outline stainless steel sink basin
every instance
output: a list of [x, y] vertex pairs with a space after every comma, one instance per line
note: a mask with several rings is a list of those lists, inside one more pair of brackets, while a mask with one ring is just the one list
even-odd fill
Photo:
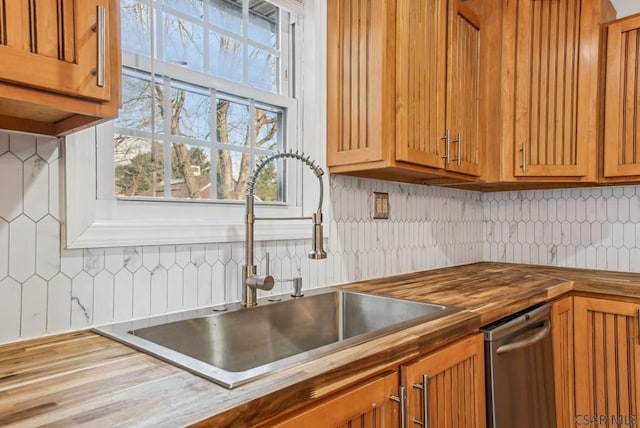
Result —
[[440, 317], [459, 310], [459, 308], [345, 291], [331, 288], [314, 291], [303, 298], [293, 299], [287, 296], [279, 296], [283, 300], [275, 303], [262, 302], [256, 307], [242, 310], [239, 305], [222, 313], [214, 313], [210, 308], [97, 328], [97, 332], [127, 344], [191, 371], [228, 388], [234, 387], [269, 373], [403, 328]]

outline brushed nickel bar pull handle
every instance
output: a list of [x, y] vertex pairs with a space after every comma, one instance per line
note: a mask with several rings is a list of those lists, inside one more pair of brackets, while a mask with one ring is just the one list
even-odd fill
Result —
[[428, 404], [429, 400], [429, 378], [427, 374], [423, 374], [423, 393], [424, 415], [424, 424], [425, 428], [429, 428], [429, 408]]
[[422, 390], [422, 397], [424, 413], [424, 420], [422, 421], [414, 418], [413, 423], [421, 426], [427, 428], [429, 427], [429, 417], [428, 400], [429, 396], [428, 387], [429, 378], [427, 374], [422, 374], [422, 383], [413, 385], [414, 388]]
[[521, 151], [521, 169], [523, 173], [526, 173], [527, 151], [526, 153], [526, 143], [522, 143], [521, 146], [520, 153]]
[[97, 67], [94, 73], [97, 77], [97, 81], [96, 85], [101, 88], [105, 86], [106, 62], [106, 8], [102, 5], [97, 5], [97, 23], [92, 28], [93, 31], [97, 33]]
[[440, 137], [441, 140], [445, 140], [445, 155], [441, 157], [441, 158], [445, 160], [445, 165], [448, 165], [450, 162], [450, 141], [451, 143], [450, 134], [450, 130], [447, 128], [444, 136]]
[[452, 161], [456, 161], [457, 166], [461, 166], [461, 152], [462, 138], [461, 133], [458, 133], [456, 139], [451, 140], [451, 142], [457, 143], [457, 157], [449, 159]]
[[548, 320], [544, 320], [541, 324], [535, 324], [531, 329], [541, 328], [538, 332], [522, 340], [505, 344], [498, 347], [495, 354], [501, 354], [520, 349], [527, 347], [540, 341], [544, 339], [550, 332], [550, 324]]
[[399, 403], [400, 407], [400, 428], [407, 428], [406, 423], [406, 388], [403, 386], [399, 386], [399, 396], [393, 396], [395, 395], [389, 396], [391, 400]]

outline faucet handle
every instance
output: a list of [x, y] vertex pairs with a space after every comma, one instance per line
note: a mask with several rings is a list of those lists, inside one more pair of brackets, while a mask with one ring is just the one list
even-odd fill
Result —
[[255, 275], [247, 278], [246, 281], [246, 285], [254, 289], [259, 289], [268, 291], [272, 289], [275, 283], [275, 279], [271, 275], [259, 276]]

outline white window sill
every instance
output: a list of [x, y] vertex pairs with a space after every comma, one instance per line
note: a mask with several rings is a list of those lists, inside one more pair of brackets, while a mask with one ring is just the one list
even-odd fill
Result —
[[[238, 223], [234, 224], [209, 222], [198, 219], [189, 222], [152, 219], [147, 221], [129, 221], [99, 220], [92, 223], [83, 233], [67, 244], [67, 248], [93, 248], [131, 246], [192, 244], [207, 243], [238, 242], [244, 240], [244, 224]], [[272, 221], [256, 222], [255, 227], [255, 232], [256, 241], [272, 240], [311, 239], [312, 225], [310, 220], [305, 221], [301, 220], [295, 223]]]

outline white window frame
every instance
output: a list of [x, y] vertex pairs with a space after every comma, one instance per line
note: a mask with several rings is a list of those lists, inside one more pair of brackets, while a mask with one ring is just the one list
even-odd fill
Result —
[[[112, 144], [96, 144], [113, 138], [113, 123], [107, 123], [67, 136], [64, 145], [65, 167], [64, 173], [65, 207], [64, 241], [67, 248], [89, 248], [154, 245], [193, 244], [243, 241], [244, 237], [244, 202], [226, 202], [206, 203], [191, 201], [178, 202], [140, 201], [114, 198], [112, 192], [98, 191], [98, 177], [113, 181], [113, 163], [102, 160], [113, 159]], [[306, 0], [303, 5], [297, 0], [275, 0], [282, 6], [304, 18], [298, 16], [296, 26], [305, 28], [300, 36], [304, 48], [300, 50], [299, 70], [296, 75], [301, 96], [297, 97], [297, 113], [301, 115], [300, 126], [292, 140], [301, 142], [298, 149], [315, 159], [325, 169], [324, 182], [324, 202], [325, 223], [330, 219], [329, 184], [326, 164], [326, 1]], [[286, 217], [312, 214], [317, 208], [319, 189], [317, 179], [310, 169], [288, 160], [289, 171], [297, 185], [288, 196], [287, 205], [256, 205], [256, 215], [268, 217]], [[274, 240], [307, 239], [311, 237], [310, 221], [260, 221], [256, 223], [256, 240]]]

